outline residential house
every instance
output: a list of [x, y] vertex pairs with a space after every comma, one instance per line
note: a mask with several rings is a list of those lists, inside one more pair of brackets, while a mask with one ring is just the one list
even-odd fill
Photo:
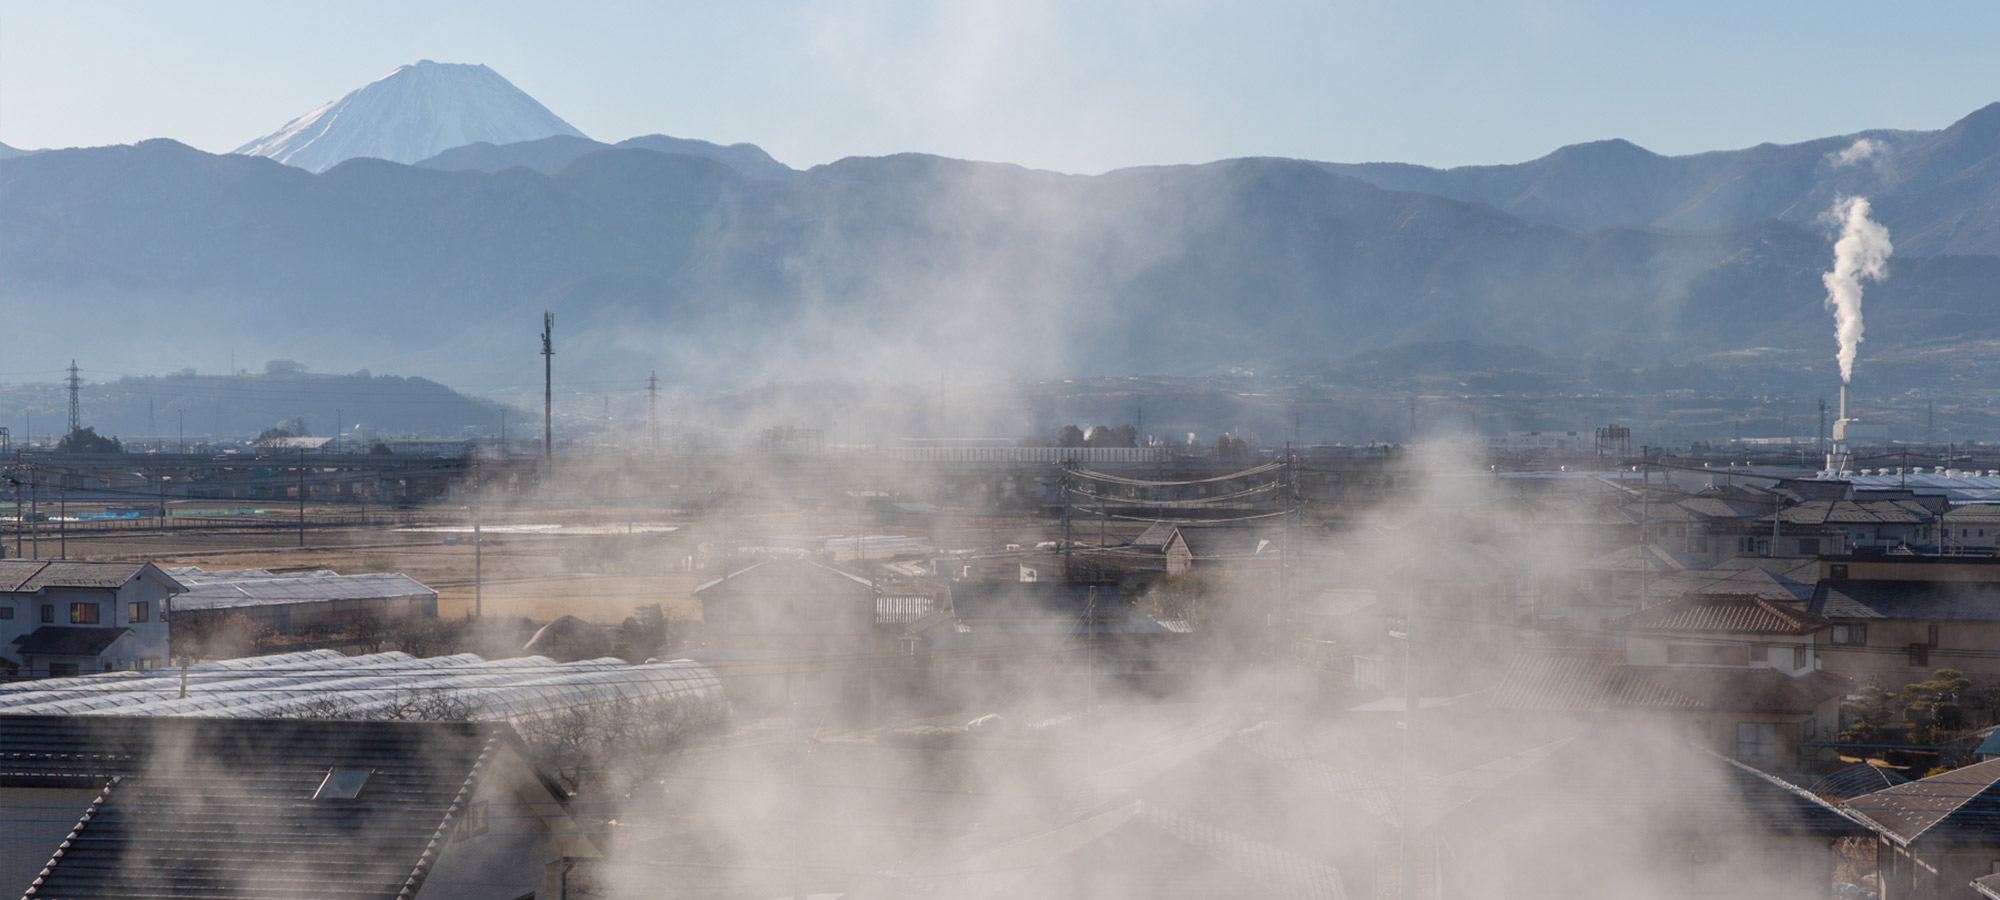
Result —
[[816, 709], [838, 708], [853, 711], [869, 708], [873, 701], [872, 670], [879, 651], [881, 592], [868, 580], [816, 561], [801, 559], [770, 559], [741, 568], [695, 589], [692, 595], [701, 603], [705, 646], [691, 656], [717, 665], [733, 700], [770, 709], [788, 709], [802, 703]]
[[1696, 594], [1657, 604], [1612, 621], [1606, 627], [1624, 638], [1622, 650], [1533, 649], [1519, 653], [1489, 699], [1490, 708], [1586, 719], [1615, 718], [1669, 723], [1686, 738], [1730, 758], [1763, 769], [1797, 770], [1815, 765], [1816, 741], [1837, 726], [1839, 704], [1852, 687], [1850, 680], [1820, 670], [1812, 637], [1830, 626], [1825, 620], [1785, 605], [1747, 595]]
[[480, 900], [561, 896], [551, 876], [561, 858], [598, 856], [586, 830], [568, 814], [565, 793], [535, 769], [513, 729], [503, 723], [409, 722], [302, 719], [20, 716], [0, 715], [0, 814], [10, 823], [0, 858], [0, 890], [29, 898], [140, 900], [192, 897], [286, 900], [303, 896], [406, 897], [416, 900]]
[[59, 677], [99, 672], [156, 668], [167, 664], [169, 606], [173, 597], [186, 591], [183, 585], [151, 563], [64, 561], [13, 559], [0, 561], [0, 677]]
[[1285, 538], [1283, 530], [1275, 527], [1217, 523], [1219, 524], [1178, 525], [1163, 546], [1166, 573], [1170, 575], [1210, 569], [1250, 569], [1275, 568], [1281, 561]]
[[1185, 667], [1172, 664], [1184, 651], [1192, 630], [1184, 620], [1153, 618], [1133, 606], [1118, 585], [1045, 582], [962, 582], [949, 585], [947, 608], [910, 625], [908, 651], [916, 668], [928, 672], [934, 690], [950, 695], [968, 697], [995, 695], [1035, 682], [1045, 690], [1060, 690], [1060, 685], [1044, 680], [1054, 670], [1080, 694], [1091, 685], [1116, 682], [1142, 688], [1165, 688], [1185, 675]]
[[1821, 576], [1808, 610], [1830, 621], [1830, 627], [1816, 636], [1817, 650], [1827, 670], [1861, 682], [1874, 682], [1890, 690], [1928, 678], [1936, 668], [1956, 668], [1982, 683], [2000, 679], [2000, 659], [1993, 658], [1991, 648], [2000, 647], [2000, 558], [1885, 555], [1829, 557], [1820, 560]]
[[1781, 534], [1779, 551], [1759, 555], [1784, 555], [1788, 548], [1802, 556], [1827, 555], [1933, 546], [1937, 543], [1941, 510], [1922, 499], [1913, 497], [1892, 499], [1809, 500], [1785, 508], [1762, 520], [1767, 529], [1775, 516]]
[[1871, 829], [1876, 838], [1876, 867], [1881, 891], [1880, 900], [1978, 900], [1981, 889], [1972, 881], [1991, 877], [2000, 859], [2000, 831], [1993, 826], [2000, 817], [2000, 759], [1956, 769], [1851, 798], [1841, 805], [1848, 815]]
[[1941, 552], [1960, 554], [1991, 555], [2000, 550], [2000, 503], [1979, 503], [1956, 507], [1945, 513], [1941, 521]]
[[1653, 900], [1706, 897], [1749, 897], [1807, 900], [1836, 896], [1840, 842], [1869, 834], [1827, 802], [1775, 776], [1674, 738], [1673, 728], [1601, 727], [1542, 749], [1471, 770], [1466, 799], [1444, 808], [1425, 830], [1435, 838], [1436, 897], [1457, 900], [1528, 897], [1555, 900], [1614, 897]]

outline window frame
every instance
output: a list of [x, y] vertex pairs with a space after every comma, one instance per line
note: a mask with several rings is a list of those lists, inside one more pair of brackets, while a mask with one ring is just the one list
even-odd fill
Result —
[[70, 606], [70, 613], [69, 622], [73, 625], [103, 625], [101, 604], [94, 601], [71, 601]]
[[128, 623], [145, 623], [151, 621], [151, 606], [150, 601], [129, 601], [128, 606], [128, 614], [127, 619]]

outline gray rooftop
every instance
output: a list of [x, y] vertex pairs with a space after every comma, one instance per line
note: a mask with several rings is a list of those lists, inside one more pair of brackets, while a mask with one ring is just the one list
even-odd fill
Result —
[[401, 573], [341, 575], [325, 570], [305, 573], [274, 574], [260, 570], [239, 570], [209, 573], [198, 569], [174, 569], [169, 572], [188, 589], [173, 602], [177, 610], [209, 609], [335, 601], [436, 597], [436, 591]]

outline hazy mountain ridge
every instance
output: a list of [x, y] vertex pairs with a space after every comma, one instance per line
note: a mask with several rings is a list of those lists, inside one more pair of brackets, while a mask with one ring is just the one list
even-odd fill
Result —
[[559, 135], [537, 140], [500, 145], [478, 142], [450, 149], [414, 164], [420, 167], [451, 171], [497, 172], [515, 166], [522, 166], [547, 175], [558, 174], [578, 159], [590, 153], [611, 148], [632, 148], [711, 159], [725, 164], [752, 179], [781, 181], [798, 173], [774, 159], [754, 144], [742, 143], [727, 145], [655, 134], [631, 138], [613, 145], [575, 136]]
[[[385, 436], [447, 437], [494, 431], [503, 407], [491, 401], [470, 397], [424, 378], [371, 374], [365, 371], [343, 375], [271, 370], [260, 374], [127, 376], [103, 382], [87, 378], [79, 391], [83, 422], [102, 434], [139, 442], [148, 438], [174, 442], [184, 436], [190, 442], [225, 436], [254, 434], [285, 421], [302, 420], [310, 433], [326, 437], [342, 426], [359, 426]], [[66, 390], [60, 383], [44, 382], [0, 387], [0, 420], [19, 423], [32, 414], [39, 438], [54, 439], [65, 426]]]
[[1655, 227], [1694, 230], [1742, 226], [1771, 218], [1812, 226], [1839, 195], [1867, 195], [1896, 240], [1899, 252], [1915, 256], [1947, 254], [2000, 254], [2000, 102], [1978, 109], [1947, 128], [1932, 132], [1875, 130], [1788, 145], [1762, 144], [1751, 148], [1671, 157], [1656, 154], [1623, 140], [1610, 140], [1567, 146], [1538, 159], [1518, 164], [1437, 169], [1396, 163], [1324, 164], [1329, 170], [1354, 176], [1388, 189], [1420, 191], [1493, 206], [1528, 220], [1579, 231], [1618, 227]]
[[[356, 159], [316, 175], [261, 159], [205, 154], [169, 141], [43, 153], [0, 162], [0, 298], [48, 311], [23, 325], [27, 345], [66, 359], [85, 334], [173, 368], [187, 354], [237, 348], [281, 357], [305, 333], [330, 366], [366, 365], [457, 378], [528, 368], [543, 308], [558, 312], [561, 366], [572, 372], [646, 371], [721, 382], [830, 375], [888, 379], [944, 370], [977, 378], [1144, 371], [1178, 373], [1323, 359], [1414, 340], [1516, 345], [1562, 357], [1600, 356], [1646, 363], [1761, 344], [1818, 351], [1832, 347], [1819, 284], [1831, 244], [1816, 221], [1789, 222], [1821, 186], [1749, 178], [1728, 203], [1790, 196], [1782, 216], [1711, 229], [1615, 226], [1568, 229], [1504, 211], [1505, 204], [1382, 188], [1324, 164], [1270, 158], [1123, 170], [1092, 178], [913, 154], [843, 160], [778, 179], [756, 179], [717, 159], [564, 140], [465, 150], [463, 160], [545, 144], [552, 160], [582, 147], [550, 175], [520, 163], [490, 173]], [[1878, 200], [1900, 246], [1891, 280], [1869, 292], [1869, 348], [2000, 336], [1989, 306], [2000, 257], [1917, 254], [1926, 241], [1965, 243], [1986, 227], [1973, 188], [2000, 178], [1981, 156], [1982, 118], [1945, 135], [1877, 132], [1908, 191]], [[1655, 173], [1641, 186], [1655, 217], [1723, 207], [1721, 173], [1853, 146], [1840, 138], [1689, 165], [1624, 144], [1590, 145], [1482, 177], [1519, 197], [1608, 216], [1619, 204], [1567, 187], [1587, 175], [1613, 186], [1624, 167]], [[1452, 174], [1395, 167], [1410, 184]], [[115, 317], [135, 333], [105, 336], [94, 326]]]

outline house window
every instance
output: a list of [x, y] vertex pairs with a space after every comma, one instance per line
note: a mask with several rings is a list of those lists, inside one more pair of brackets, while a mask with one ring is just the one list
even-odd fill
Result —
[[75, 624], [88, 624], [92, 625], [100, 623], [100, 605], [96, 603], [77, 602], [70, 604], [70, 623]]
[[1936, 623], [1930, 623], [1927, 627], [1927, 645], [1931, 647], [1937, 647], [1939, 644], [1939, 625]]
[[1929, 646], [1924, 644], [1909, 644], [1908, 649], [1908, 665], [1915, 667], [1924, 667], [1929, 665]]
[[1830, 639], [1832, 644], [1841, 645], [1866, 645], [1866, 624], [1834, 624], [1830, 630]]
[[1820, 551], [1820, 540], [1817, 538], [1802, 538], [1798, 540], [1798, 551], [1800, 555], [1818, 555]]
[[132, 623], [143, 623], [150, 620], [150, 601], [136, 601], [130, 603], [128, 607], [128, 621]]
[[1834, 564], [1829, 567], [1829, 578], [1834, 579], [1844, 579], [1848, 578], [1848, 566], [1845, 564]]
[[1802, 645], [1798, 645], [1793, 648], [1793, 660], [1792, 667], [1795, 671], [1805, 668], [1808, 664], [1808, 649]]
[[15, 618], [15, 609], [10, 606], [0, 607], [0, 620], [11, 620]]
[[1738, 725], [1736, 756], [1737, 760], [1753, 767], [1768, 768], [1776, 764], [1777, 742], [1776, 724], [1772, 723], [1743, 722]]
[[40, 619], [42, 623], [54, 623], [54, 612], [55, 608], [53, 604], [44, 604], [40, 606], [41, 614]]

